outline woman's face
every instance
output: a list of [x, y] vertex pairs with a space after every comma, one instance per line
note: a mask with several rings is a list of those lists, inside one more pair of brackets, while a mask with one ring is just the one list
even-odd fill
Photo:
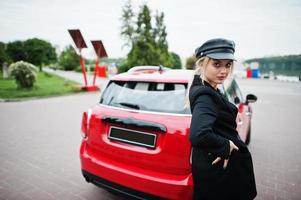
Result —
[[207, 66], [204, 66], [204, 77], [205, 81], [206, 81], [215, 88], [217, 87], [217, 84], [222, 84], [229, 74], [231, 70], [232, 64], [233, 66], [233, 62], [234, 61], [225, 59], [219, 60], [213, 59], [209, 59]]

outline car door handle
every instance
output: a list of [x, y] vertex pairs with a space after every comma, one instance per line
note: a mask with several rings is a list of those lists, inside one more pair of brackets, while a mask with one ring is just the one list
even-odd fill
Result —
[[238, 126], [242, 126], [243, 124], [243, 120], [240, 118], [239, 117], [237, 124]]
[[242, 126], [243, 125], [243, 121], [239, 121], [237, 124], [238, 126]]

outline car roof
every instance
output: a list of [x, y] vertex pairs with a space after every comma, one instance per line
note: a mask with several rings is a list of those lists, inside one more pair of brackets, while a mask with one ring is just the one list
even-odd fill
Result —
[[193, 76], [193, 70], [175, 69], [170, 69], [162, 67], [156, 66], [138, 66], [140, 67], [136, 67], [132, 68], [127, 72], [116, 75], [115, 76], [111, 78], [111, 80], [116, 81], [129, 81], [148, 82], [154, 82], [175, 83], [188, 83], [191, 78], [192, 80]]

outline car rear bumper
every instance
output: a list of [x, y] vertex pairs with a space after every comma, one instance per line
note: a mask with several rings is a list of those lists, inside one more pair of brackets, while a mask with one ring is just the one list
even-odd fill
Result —
[[104, 188], [113, 191], [124, 194], [124, 195], [133, 197], [137, 199], [173, 199], [175, 200], [192, 199], [193, 183], [192, 178], [192, 174], [190, 173], [186, 175], [176, 175], [156, 172], [156, 171], [147, 170], [119, 163], [115, 161], [101, 156], [94, 153], [91, 149], [86, 146], [86, 142], [83, 140], [80, 151], [81, 166], [83, 174], [87, 181]]
[[104, 179], [90, 173], [84, 170], [82, 170], [82, 173], [86, 180], [98, 186], [106, 189], [112, 192], [115, 192], [123, 196], [127, 197], [131, 197], [131, 199], [136, 199], [143, 200], [147, 199], [158, 200], [165, 200], [165, 198], [163, 198], [149, 194], [139, 191], [120, 185], [110, 181]]

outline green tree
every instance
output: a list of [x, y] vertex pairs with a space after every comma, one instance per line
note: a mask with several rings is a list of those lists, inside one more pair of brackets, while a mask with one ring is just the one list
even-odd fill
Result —
[[169, 55], [171, 59], [171, 68], [174, 69], [181, 69], [182, 67], [181, 60], [178, 54], [177, 54], [173, 52], [172, 51]]
[[189, 57], [186, 59], [186, 66], [185, 64], [186, 68], [187, 69], [194, 69], [195, 64], [196, 60], [196, 58], [194, 55]]
[[127, 71], [131, 68], [128, 63], [127, 60], [127, 59], [124, 60], [116, 66], [118, 66], [118, 73], [122, 73]]
[[132, 48], [129, 53], [127, 59], [127, 64], [131, 67], [139, 65], [154, 65], [159, 64], [158, 59], [158, 52], [156, 48], [155, 47], [155, 41], [152, 33], [152, 29], [150, 11], [147, 5], [143, 5], [138, 15], [137, 25], [137, 29], [136, 30], [137, 36], [133, 39], [133, 43]]
[[164, 14], [162, 11], [161, 13], [157, 12], [154, 19], [155, 26], [152, 25], [152, 21], [151, 12], [147, 5], [145, 4], [141, 6], [137, 16], [136, 24], [134, 24], [133, 19], [135, 17], [133, 13], [130, 0], [127, 2], [123, 9], [122, 20], [122, 24], [121, 35], [125, 40], [125, 45], [129, 46], [130, 50], [125, 61], [120, 64], [121, 71], [127, 70], [133, 66], [142, 65], [161, 65], [169, 67], [181, 68], [181, 62], [179, 57], [175, 54], [168, 51], [167, 35], [166, 28], [164, 21]]
[[249, 59], [244, 62], [245, 64], [249, 64], [253, 62], [258, 62], [259, 64], [259, 69], [261, 73], [268, 73], [272, 70], [276, 75], [279, 74], [296, 76], [300, 76], [301, 78], [301, 55], [288, 55], [286, 56], [277, 56], [269, 57], [257, 58]]
[[133, 39], [135, 32], [135, 24], [133, 18], [135, 16], [133, 11], [132, 8], [131, 2], [132, 1], [128, 0], [122, 10], [122, 15], [121, 19], [122, 23], [121, 30], [121, 35], [125, 41], [125, 46], [132, 47], [133, 43]]
[[153, 65], [158, 65], [158, 61], [157, 52], [153, 45], [151, 43], [142, 41], [143, 40], [138, 40], [134, 45], [128, 56], [128, 57], [127, 61], [130, 67], [134, 66]]
[[154, 29], [153, 30], [153, 36], [155, 40], [155, 45], [157, 52], [158, 59], [158, 63], [165, 66], [174, 68], [173, 67], [173, 61], [171, 55], [172, 54], [168, 52], [168, 44], [166, 38], [167, 36], [166, 27], [164, 24], [164, 14], [162, 11], [160, 14], [157, 12], [155, 17], [156, 25]]
[[27, 53], [26, 52], [24, 48], [24, 43], [22, 41], [16, 40], [18, 41], [10, 42], [7, 45], [6, 52], [10, 59], [14, 62], [16, 62], [22, 60], [26, 60]]
[[7, 56], [6, 48], [6, 44], [2, 42], [0, 42], [0, 70], [2, 70], [2, 64], [5, 62], [9, 63], [10, 61], [8, 54]]
[[152, 32], [151, 17], [151, 12], [147, 5], [145, 4], [139, 9], [141, 9], [138, 15], [137, 24], [137, 29], [136, 31], [138, 35], [138, 40], [140, 39], [141, 41], [148, 42], [154, 44], [154, 40], [152, 36]]
[[12, 61], [15, 62], [22, 60], [26, 61], [35, 65], [39, 66], [41, 72], [42, 70], [42, 66], [46, 64], [50, 64], [51, 63], [56, 62], [57, 58], [56, 51], [55, 53], [55, 48], [48, 42], [40, 39], [34, 38], [33, 39], [29, 39], [23, 42], [24, 41], [16, 41], [8, 43], [7, 46], [6, 50], [7, 54]]
[[78, 67], [80, 58], [78, 54], [76, 52], [74, 48], [70, 45], [68, 45], [60, 55], [59, 58], [59, 65], [65, 70], [74, 70]]
[[31, 63], [37, 66], [39, 66], [40, 71], [42, 71], [42, 66], [45, 65], [56, 62], [57, 61], [57, 57], [55, 49], [49, 42], [36, 38], [32, 38], [34, 39], [29, 39], [24, 42], [24, 47], [26, 54], [26, 61]]

